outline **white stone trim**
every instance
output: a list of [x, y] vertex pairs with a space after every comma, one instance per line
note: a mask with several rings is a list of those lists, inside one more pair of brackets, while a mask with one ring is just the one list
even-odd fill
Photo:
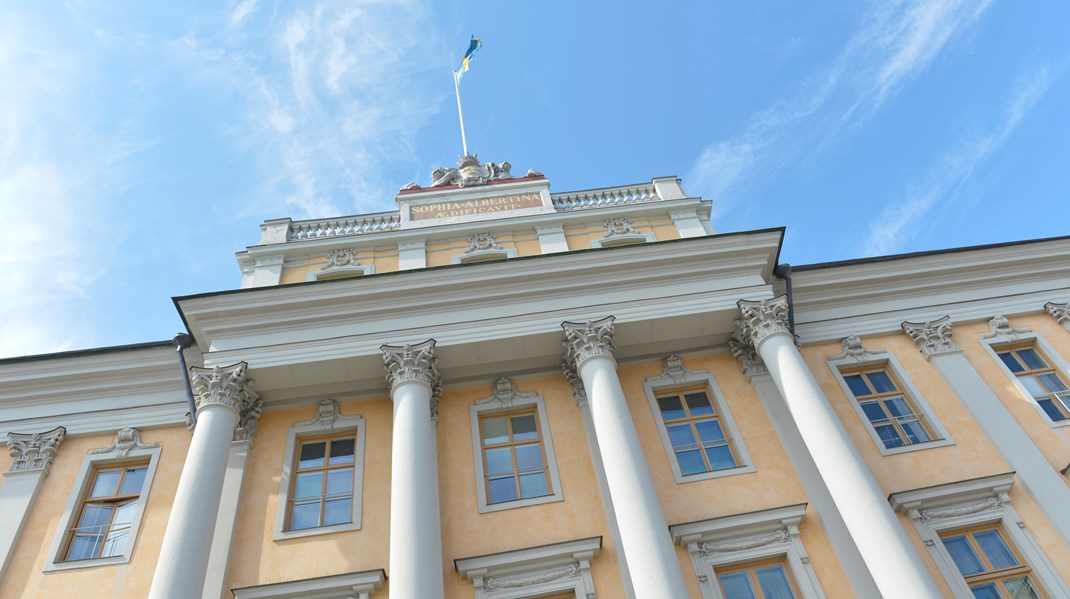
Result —
[[[70, 496], [59, 521], [44, 567], [45, 572], [127, 563], [131, 558], [162, 450], [157, 443], [142, 444], [136, 429], [125, 428], [117, 432], [117, 439], [110, 447], [90, 451], [80, 467]], [[124, 551], [121, 555], [77, 561], [63, 561], [62, 556], [70, 530], [77, 516], [92, 479], [91, 475], [97, 467], [144, 462], [148, 457], [148, 467]], [[136, 440], [132, 443], [123, 443], [123, 437]]]
[[625, 234], [600, 237], [591, 241], [592, 247], [595, 248], [614, 247], [635, 244], [650, 243], [656, 241], [655, 236], [651, 233], [637, 233], [633, 234]]
[[998, 523], [1013, 545], [1018, 549], [1049, 596], [1070, 596], [1070, 591], [1033, 537], [1029, 533], [1021, 517], [1012, 505], [1009, 492], [1014, 484], [1014, 472], [891, 494], [889, 500], [894, 510], [908, 516], [927, 548], [929, 554], [949, 585], [955, 597], [961, 599], [970, 599], [974, 597], [940, 539], [940, 531], [994, 523]]
[[[843, 340], [844, 353], [829, 357], [827, 363], [841, 389], [877, 447], [882, 456], [887, 456], [956, 444], [950, 434], [897, 359], [892, 353], [882, 349], [872, 350], [864, 347], [857, 336], [852, 336]], [[923, 443], [911, 444], [893, 448], [886, 448], [846, 382], [841, 370], [846, 368], [883, 366], [891, 372], [895, 380], [902, 385], [901, 391], [925, 419], [927, 424], [937, 438]]]
[[399, 261], [398, 270], [406, 270], [421, 269], [426, 267], [426, 252], [424, 239], [419, 241], [403, 242], [398, 243]]
[[999, 357], [997, 351], [1004, 346], [1023, 343], [1030, 343], [1037, 348], [1049, 362], [1051, 366], [1061, 374], [1064, 381], [1070, 381], [1070, 364], [1062, 356], [1043, 336], [1036, 332], [1020, 329], [1013, 329], [1000, 333], [993, 332], [984, 336], [980, 339], [981, 345], [996, 363], [998, 367], [1012, 382], [1015, 387], [1048, 425], [1053, 428], [1060, 428], [1070, 426], [1070, 419], [1055, 422], [1051, 420], [1014, 373], [1007, 367]]
[[807, 504], [799, 504], [766, 510], [670, 526], [673, 542], [688, 550], [699, 584], [703, 599], [725, 599], [714, 571], [717, 566], [737, 565], [768, 558], [783, 557], [803, 599], [825, 599], [824, 594], [801, 539], [798, 526], [805, 514]]
[[564, 232], [563, 224], [553, 224], [551, 225], [540, 226], [536, 228], [542, 254], [560, 253], [569, 251], [569, 247]]
[[574, 591], [578, 599], [595, 599], [595, 587], [590, 571], [590, 561], [600, 553], [602, 537], [593, 537], [475, 557], [456, 559], [454, 563], [457, 571], [467, 580], [471, 580], [475, 588], [475, 599], [532, 599], [552, 593]]
[[[361, 530], [363, 476], [365, 456], [365, 420], [360, 414], [342, 415], [336, 401], [327, 398], [318, 404], [315, 417], [293, 424], [288, 431], [282, 464], [280, 486], [274, 528], [273, 540], [278, 541], [344, 531]], [[295, 454], [299, 439], [329, 433], [351, 432], [356, 432], [352, 512], [351, 522], [347, 523], [292, 531], [284, 531]]]
[[234, 534], [241, 505], [242, 488], [245, 474], [249, 451], [252, 445], [252, 440], [233, 440], [229, 449], [226, 473], [223, 483], [205, 578], [202, 599], [230, 599], [226, 585]]
[[383, 569], [373, 570], [261, 585], [233, 589], [234, 599], [369, 599], [375, 592], [383, 587], [386, 577]]
[[501, 249], [493, 249], [477, 250], [456, 255], [451, 257], [451, 264], [459, 264], [475, 262], [487, 259], [504, 259], [515, 258], [518, 252], [512, 248], [503, 248]]
[[[643, 387], [658, 428], [659, 435], [675, 480], [678, 484], [753, 472], [756, 470], [722, 392], [714, 377], [706, 370], [692, 371], [683, 367], [678, 357], [671, 355], [664, 359], [664, 368], [661, 374], [644, 379]], [[732, 446], [742, 465], [732, 468], [684, 476], [681, 472], [668, 433], [655, 397], [655, 393], [696, 384], [705, 384], [716, 409], [722, 425], [731, 437]]]
[[669, 215], [681, 238], [686, 238], [704, 236], [708, 234], [695, 208], [686, 210], [677, 210], [669, 211]]
[[274, 286], [279, 284], [284, 263], [284, 256], [263, 256], [255, 259], [254, 267], [249, 286], [254, 287]]
[[[479, 513], [485, 513], [560, 501], [564, 500], [552, 439], [543, 398], [538, 393], [523, 393], [518, 391], [510, 379], [503, 377], [497, 380], [494, 395], [477, 401], [470, 408], [470, 434], [472, 443], [476, 478], [478, 506]], [[479, 420], [481, 415], [510, 411], [534, 405], [538, 418], [551, 486], [551, 493], [544, 496], [493, 504], [489, 504], [486, 490]]]

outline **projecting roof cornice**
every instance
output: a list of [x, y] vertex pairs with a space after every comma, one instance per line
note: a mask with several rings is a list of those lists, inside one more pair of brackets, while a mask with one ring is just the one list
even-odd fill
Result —
[[1044, 311], [1044, 303], [1070, 296], [1070, 237], [1021, 242], [798, 267], [793, 268], [793, 289], [796, 329], [803, 342], [839, 339], [849, 336], [899, 331], [902, 321], [924, 321], [948, 315], [956, 322], [987, 320], [998, 314], [1010, 315]]
[[[501, 262], [451, 266], [373, 275], [359, 278], [250, 289], [178, 298], [175, 303], [200, 347], [205, 348], [205, 365], [247, 361], [260, 393], [283, 387], [299, 388], [307, 373], [315, 373], [317, 381], [350, 381], [359, 388], [361, 378], [384, 388], [379, 347], [384, 343], [417, 343], [434, 337], [445, 382], [460, 376], [477, 376], [503, 368], [553, 368], [560, 360], [561, 322], [616, 316], [621, 357], [657, 350], [657, 342], [692, 338], [704, 347], [731, 332], [738, 298], [759, 299], [773, 296], [769, 285], [784, 229], [766, 230], [511, 259]], [[293, 374], [299, 365], [306, 374]]]

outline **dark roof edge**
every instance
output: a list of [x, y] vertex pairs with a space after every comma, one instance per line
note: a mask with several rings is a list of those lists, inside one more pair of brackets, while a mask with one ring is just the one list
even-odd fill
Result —
[[173, 343], [169, 340], [165, 340], [113, 346], [66, 351], [5, 358], [0, 359], [0, 365], [16, 363], [78, 357], [99, 354], [133, 351], [161, 347], [170, 347]]
[[824, 269], [884, 262], [922, 257], [935, 255], [959, 253], [986, 250], [1056, 241], [1063, 241], [1070, 240], [1070, 235], [1053, 237], [1013, 241], [989, 244], [923, 251], [865, 258], [860, 258], [802, 265], [792, 266], [793, 272]]

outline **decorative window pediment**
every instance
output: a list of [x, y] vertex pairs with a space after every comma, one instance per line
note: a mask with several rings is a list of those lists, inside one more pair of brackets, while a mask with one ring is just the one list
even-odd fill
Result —
[[596, 599], [594, 583], [590, 570], [590, 562], [600, 553], [602, 537], [594, 537], [482, 556], [458, 559], [454, 561], [457, 571], [467, 580], [473, 581], [476, 599], [523, 599], [543, 597], [553, 593], [574, 592], [577, 599]]
[[606, 235], [592, 241], [592, 246], [598, 248], [647, 243], [655, 241], [653, 233], [643, 233], [636, 229], [632, 222], [626, 218], [612, 218], [604, 221]]
[[353, 248], [342, 248], [329, 251], [326, 264], [319, 270], [307, 274], [307, 280], [329, 280], [374, 274], [374, 265], [360, 265], [357, 249]]
[[316, 578], [237, 588], [232, 591], [236, 599], [370, 599], [376, 591], [382, 588], [386, 577], [383, 569], [374, 570], [320, 577]]
[[480, 262], [517, 257], [516, 249], [506, 249], [499, 244], [493, 232], [483, 232], [468, 236], [468, 246], [462, 254], [455, 256], [450, 260], [455, 264]]

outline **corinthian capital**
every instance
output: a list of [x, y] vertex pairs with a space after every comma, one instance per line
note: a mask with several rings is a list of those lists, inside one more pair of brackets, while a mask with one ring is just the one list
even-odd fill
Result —
[[400, 384], [407, 381], [417, 381], [429, 385], [433, 391], [433, 395], [437, 398], [441, 384], [437, 366], [437, 360], [434, 354], [435, 340], [431, 339], [415, 345], [406, 344], [402, 345], [382, 345], [381, 350], [383, 354], [387, 378], [392, 390]]
[[914, 343], [917, 349], [926, 356], [956, 351], [960, 350], [951, 338], [952, 332], [952, 324], [948, 315], [936, 320], [921, 323], [905, 322], [901, 324], [903, 330]]
[[252, 388], [252, 380], [246, 378], [247, 362], [240, 362], [229, 366], [209, 368], [190, 367], [191, 377], [191, 387], [194, 393], [198, 412], [207, 405], [216, 404], [226, 406], [239, 414], [239, 420], [235, 435], [236, 440], [251, 440], [255, 433], [262, 407], [262, 401]]
[[1070, 303], [1059, 304], [1052, 302], [1047, 302], [1045, 307], [1049, 313], [1056, 321], [1060, 325], [1064, 328], [1070, 331]]
[[736, 338], [757, 348], [765, 339], [774, 334], [781, 333], [791, 334], [788, 322], [788, 307], [786, 295], [760, 301], [740, 300], [737, 303], [741, 311], [741, 318], [735, 321], [737, 329]]
[[51, 467], [59, 446], [65, 438], [66, 432], [65, 427], [58, 427], [46, 432], [26, 434], [9, 432], [7, 441], [9, 452], [13, 460], [7, 472], [16, 472], [41, 470], [47, 473]]
[[566, 340], [563, 344], [565, 351], [565, 361], [571, 364], [578, 370], [581, 364], [590, 358], [598, 356], [614, 357], [615, 347], [613, 340], [614, 332], [613, 324], [615, 319], [612, 315], [597, 321], [588, 321], [583, 323], [571, 322], [563, 322], [562, 326], [565, 332]]

